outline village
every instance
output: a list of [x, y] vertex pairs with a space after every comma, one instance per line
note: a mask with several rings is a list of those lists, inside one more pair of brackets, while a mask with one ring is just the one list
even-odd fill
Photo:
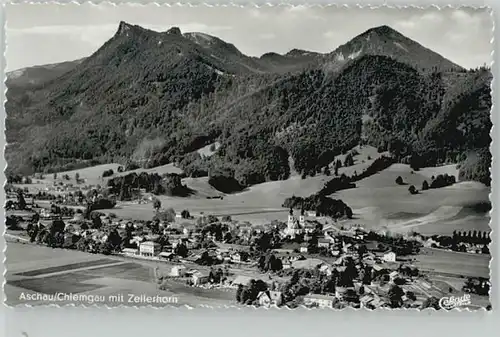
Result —
[[[126, 259], [156, 262], [155, 277], [159, 291], [175, 289], [180, 292], [195, 288], [215, 296], [232, 297], [234, 302], [245, 305], [270, 306], [341, 308], [348, 306], [374, 309], [383, 307], [400, 308], [418, 308], [433, 307], [439, 310], [438, 299], [446, 294], [466, 290], [479, 296], [488, 295], [490, 282], [483, 278], [468, 278], [462, 290], [444, 286], [442, 282], [436, 286], [430, 278], [432, 271], [420, 269], [413, 264], [415, 255], [422, 249], [442, 249], [451, 250], [449, 241], [441, 237], [427, 238], [414, 232], [404, 235], [369, 231], [358, 225], [345, 226], [341, 220], [320, 216], [315, 211], [290, 209], [288, 217], [282, 221], [273, 221], [266, 225], [254, 225], [250, 223], [232, 220], [230, 216], [218, 217], [208, 214], [191, 215], [188, 210], [175, 211], [171, 208], [163, 209], [160, 202], [152, 196], [142, 196], [133, 202], [150, 203], [153, 216], [151, 222], [118, 218], [107, 205], [98, 210], [88, 205], [101, 205], [104, 198], [100, 186], [77, 187], [54, 183], [53, 187], [30, 194], [29, 190], [12, 187], [8, 190], [7, 210], [30, 210], [31, 216], [25, 217], [7, 214], [11, 232], [26, 236], [31, 243], [66, 249], [74, 249], [90, 253], [120, 256]], [[477, 242], [462, 244], [469, 253], [482, 253], [487, 245]], [[27, 203], [30, 197], [32, 201], [31, 208]]]

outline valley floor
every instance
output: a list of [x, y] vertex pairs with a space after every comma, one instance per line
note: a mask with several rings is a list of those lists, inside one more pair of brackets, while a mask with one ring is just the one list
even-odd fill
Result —
[[[481, 184], [472, 182], [461, 182], [445, 188], [426, 190], [412, 196], [408, 191], [408, 187], [413, 184], [420, 190], [424, 180], [430, 181], [432, 176], [445, 173], [458, 175], [455, 165], [423, 169], [414, 173], [407, 165], [395, 164], [385, 170], [356, 183], [356, 188], [340, 191], [330, 197], [343, 200], [353, 209], [353, 219], [338, 221], [335, 226], [358, 224], [366, 228], [401, 233], [415, 231], [425, 235], [441, 234], [449, 235], [454, 231], [489, 231], [490, 215], [475, 211], [475, 205], [488, 202], [490, 189]], [[8, 304], [13, 305], [24, 302], [19, 297], [26, 292], [68, 292], [104, 295], [107, 299], [111, 295], [130, 293], [178, 297], [178, 302], [172, 305], [235, 305], [234, 295], [230, 290], [223, 292], [195, 289], [173, 281], [168, 287], [169, 291], [160, 291], [154, 281], [153, 269], [158, 266], [166, 271], [172, 266], [162, 262], [129, 260], [113, 256], [109, 257], [24, 244], [10, 240], [6, 254], [7, 269], [5, 290]], [[209, 185], [207, 178], [186, 178], [182, 182], [197, 192], [193, 196], [185, 198], [162, 196], [158, 197], [164, 209], [172, 207], [177, 212], [187, 209], [192, 215], [209, 214], [218, 216], [229, 215], [236, 220], [249, 222], [254, 225], [264, 224], [276, 219], [285, 222], [289, 211], [281, 206], [286, 198], [293, 196], [308, 196], [319, 191], [330, 177], [319, 175], [302, 179], [296, 174], [286, 180], [269, 182], [253, 186], [239, 193], [225, 194], [219, 192]], [[463, 277], [489, 277], [490, 255], [459, 253], [433, 249], [424, 249], [414, 262], [418, 268], [444, 280], [445, 284], [463, 284]], [[122, 202], [106, 213], [114, 213], [117, 217], [141, 220], [151, 220], [155, 212], [151, 203], [142, 204]], [[355, 171], [360, 172], [379, 155], [371, 148], [367, 147], [357, 158], [354, 166], [342, 169], [339, 173], [351, 174]], [[103, 169], [118, 168], [114, 163], [109, 165], [79, 170], [79, 175], [90, 183], [100, 181]], [[35, 190], [53, 184], [53, 177], [46, 177], [33, 184], [24, 186]], [[236, 268], [234, 273], [256, 277], [256, 271], [252, 269]], [[175, 169], [172, 165], [149, 170], [149, 172], [169, 172]], [[400, 175], [405, 185], [399, 185], [394, 182]], [[51, 203], [36, 201], [46, 207]], [[222, 199], [208, 199], [214, 196], [222, 196]], [[105, 303], [109, 305], [120, 305], [115, 303]]]

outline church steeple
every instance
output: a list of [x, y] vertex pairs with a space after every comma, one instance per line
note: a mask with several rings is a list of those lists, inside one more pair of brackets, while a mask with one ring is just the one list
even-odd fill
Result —
[[295, 238], [296, 235], [301, 233], [302, 231], [300, 224], [300, 222], [296, 219], [294, 215], [293, 208], [290, 208], [290, 209], [288, 217], [288, 223], [285, 232], [286, 235], [290, 236], [290, 238]]

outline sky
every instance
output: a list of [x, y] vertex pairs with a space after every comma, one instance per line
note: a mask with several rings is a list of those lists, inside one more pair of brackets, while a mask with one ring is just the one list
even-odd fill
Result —
[[319, 52], [329, 52], [370, 28], [382, 25], [387, 25], [463, 67], [472, 68], [491, 63], [493, 21], [490, 12], [485, 9], [450, 8], [438, 9], [434, 8], [426, 9], [411, 8], [399, 9], [386, 8], [372, 9], [367, 8], [283, 6], [246, 7], [168, 6], [124, 4], [120, 5], [102, 4], [26, 4], [7, 5], [6, 14], [7, 71], [35, 65], [47, 64], [78, 59], [92, 54], [116, 32], [120, 21], [136, 24], [157, 31], [165, 31], [176, 25], [183, 32], [201, 32], [217, 36], [227, 42], [232, 43], [242, 52], [251, 56], [259, 56], [267, 52], [285, 53], [295, 48]]

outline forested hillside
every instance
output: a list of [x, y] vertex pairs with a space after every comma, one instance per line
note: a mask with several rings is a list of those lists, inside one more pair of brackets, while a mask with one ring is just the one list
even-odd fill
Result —
[[[284, 55], [270, 53], [258, 58], [246, 57], [234, 46], [214, 37], [199, 33], [182, 33], [176, 28], [160, 33], [121, 23], [117, 33], [95, 53], [57, 78], [20, 90], [10, 90], [7, 94], [7, 159], [10, 172], [57, 171], [75, 167], [115, 161], [126, 164], [134, 161], [147, 168], [176, 161], [191, 176], [223, 177], [242, 187], [270, 180], [286, 179], [290, 173], [289, 158], [293, 159], [295, 169], [304, 175], [313, 175], [322, 170], [338, 155], [361, 143], [374, 145], [382, 151], [389, 150], [397, 160], [410, 163], [415, 168], [449, 162], [465, 162], [462, 177], [489, 182], [489, 144], [491, 96], [490, 91], [491, 74], [489, 69], [465, 70], [386, 26], [369, 30], [327, 55], [294, 50]], [[222, 145], [212, 157], [202, 159], [194, 150], [217, 141]]]

